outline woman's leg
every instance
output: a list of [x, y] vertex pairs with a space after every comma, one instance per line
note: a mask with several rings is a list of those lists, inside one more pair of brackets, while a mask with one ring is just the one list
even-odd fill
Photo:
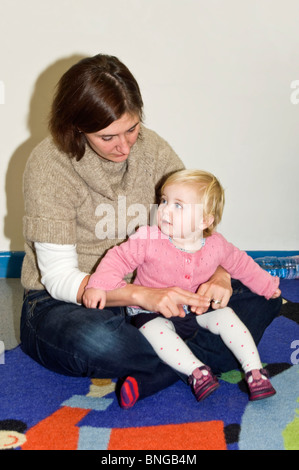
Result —
[[[259, 343], [265, 330], [270, 324], [279, 314], [281, 306], [281, 298], [268, 300], [251, 292], [248, 288], [238, 281], [232, 280], [233, 294], [228, 306], [232, 308], [251, 333], [256, 345]], [[216, 375], [234, 369], [239, 368], [239, 363], [232, 352], [228, 349], [219, 336], [213, 334], [204, 328], [199, 327], [197, 333], [192, 339], [188, 340], [188, 345], [195, 355], [197, 357], [211, 368]]]
[[[149, 344], [136, 328], [126, 322], [123, 308], [112, 308], [108, 310], [87, 309], [81, 306], [55, 300], [45, 291], [29, 291], [25, 297], [23, 306], [21, 322], [21, 341], [24, 352], [48, 369], [66, 375], [105, 378], [117, 378], [134, 373], [141, 376], [140, 395], [147, 396], [160, 390], [175, 382], [178, 378], [174, 372], [160, 361]], [[151, 380], [154, 373], [156, 380]]]

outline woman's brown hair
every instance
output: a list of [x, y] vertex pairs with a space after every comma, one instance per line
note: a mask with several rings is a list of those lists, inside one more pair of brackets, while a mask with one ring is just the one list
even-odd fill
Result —
[[53, 101], [49, 122], [49, 129], [58, 148], [78, 160], [82, 158], [85, 152], [86, 140], [84, 133], [93, 133], [105, 128], [126, 113], [137, 115], [142, 121], [142, 113], [143, 103], [138, 83], [125, 65], [113, 56], [99, 54], [93, 57], [83, 59], [73, 66], [63, 75], [58, 83], [56, 94]]

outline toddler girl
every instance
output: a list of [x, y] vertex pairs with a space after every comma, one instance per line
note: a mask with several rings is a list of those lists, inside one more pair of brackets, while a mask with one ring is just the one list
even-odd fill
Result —
[[[196, 293], [200, 285], [208, 280], [220, 264], [232, 277], [239, 280], [257, 294], [273, 299], [280, 296], [279, 279], [270, 275], [259, 267], [246, 253], [239, 250], [215, 230], [221, 219], [224, 205], [224, 191], [216, 177], [209, 173], [198, 170], [182, 170], [170, 176], [162, 186], [160, 203], [157, 214], [157, 226], [148, 226], [142, 227], [124, 243], [111, 249], [100, 263], [95, 273], [91, 276], [83, 297], [84, 304], [89, 308], [104, 308], [106, 299], [106, 291], [126, 286], [124, 277], [138, 268], [134, 284], [160, 288], [175, 286]], [[197, 327], [205, 328], [215, 334], [219, 335], [238, 360], [243, 368], [248, 386], [250, 400], [257, 400], [268, 397], [276, 393], [269, 380], [267, 371], [263, 369], [257, 348], [250, 333], [231, 308], [227, 307], [209, 311], [202, 315], [196, 307], [180, 306], [180, 315], [175, 317], [157, 312], [148, 312], [137, 306], [131, 306], [126, 309], [134, 324], [150, 343], [160, 359], [179, 372], [188, 376], [188, 380], [198, 401], [203, 400], [219, 386], [218, 381], [208, 366], [195, 357], [183, 340], [195, 334]], [[138, 398], [138, 386], [134, 377], [127, 377], [121, 389], [120, 396], [121, 405], [125, 408], [131, 408]], [[221, 305], [222, 299], [211, 299], [211, 305]]]

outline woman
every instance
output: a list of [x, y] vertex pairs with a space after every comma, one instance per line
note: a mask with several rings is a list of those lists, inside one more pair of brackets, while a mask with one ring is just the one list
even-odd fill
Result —
[[[110, 378], [132, 375], [137, 378], [139, 398], [147, 396], [169, 385], [178, 379], [177, 375], [159, 360], [148, 343], [136, 329], [127, 322], [123, 306], [138, 304], [145, 309], [178, 316], [182, 304], [193, 306], [204, 313], [212, 303], [214, 309], [230, 305], [247, 325], [257, 343], [268, 325], [279, 312], [280, 300], [268, 301], [251, 293], [240, 284], [231, 298], [232, 289], [229, 275], [220, 266], [207, 283], [200, 286], [197, 293], [193, 294], [178, 288], [154, 289], [129, 284], [124, 288], [109, 292], [105, 310], [86, 309], [81, 302], [84, 289], [99, 260], [109, 248], [124, 240], [136, 221], [136, 208], [143, 208], [149, 216], [157, 188], [168, 174], [183, 168], [183, 164], [169, 145], [155, 133], [145, 128], [142, 123], [143, 104], [138, 84], [130, 72], [116, 57], [99, 55], [83, 60], [71, 67], [61, 79], [53, 102], [49, 125], [51, 135], [36, 147], [29, 158], [24, 175], [25, 215], [24, 219], [25, 255], [22, 271], [22, 281], [25, 291], [21, 323], [21, 339], [23, 350], [40, 363], [51, 370], [67, 375]], [[234, 357], [212, 334], [202, 329], [189, 342], [189, 346], [200, 359], [211, 367], [216, 374], [238, 366]]]

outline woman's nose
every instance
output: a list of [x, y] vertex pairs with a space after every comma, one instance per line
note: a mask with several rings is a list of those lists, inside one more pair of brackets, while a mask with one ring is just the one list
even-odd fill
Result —
[[121, 152], [123, 154], [128, 154], [130, 151], [130, 146], [128, 141], [125, 136], [121, 137], [120, 135], [118, 144], [116, 147], [117, 151]]

